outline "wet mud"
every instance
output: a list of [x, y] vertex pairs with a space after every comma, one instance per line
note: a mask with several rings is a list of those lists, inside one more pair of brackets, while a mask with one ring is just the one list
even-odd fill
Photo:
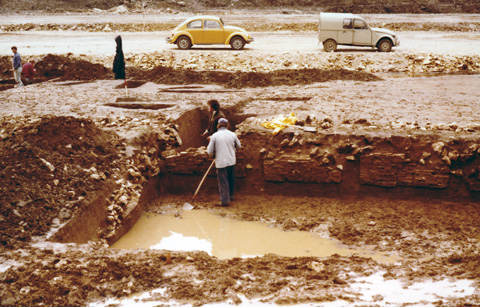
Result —
[[[147, 301], [160, 305], [169, 303], [199, 305], [219, 303], [240, 304], [249, 302], [283, 304], [393, 305], [428, 304], [439, 306], [479, 306], [480, 235], [478, 194], [479, 168], [478, 84], [479, 56], [451, 56], [404, 54], [337, 54], [319, 58], [315, 55], [271, 54], [261, 60], [249, 53], [212, 54], [178, 55], [168, 52], [128, 57], [132, 88], [125, 92], [123, 80], [113, 80], [108, 58], [66, 55], [43, 55], [38, 58], [37, 71], [42, 82], [19, 89], [9, 87], [0, 92], [0, 292], [0, 306], [55, 306], [122, 305], [107, 302], [157, 290]], [[369, 248], [375, 252], [398, 255], [399, 260], [389, 264], [358, 254], [341, 256], [337, 254], [323, 257], [265, 255], [260, 257], [220, 259], [203, 252], [138, 249], [121, 251], [110, 247], [134, 206], [140, 203], [145, 214], [171, 214], [181, 219], [186, 201], [221, 218], [259, 223], [283, 231], [302, 231], [334, 239], [350, 250]], [[238, 193], [229, 208], [219, 207], [215, 174], [209, 176], [194, 203], [191, 198], [209, 162], [203, 154], [205, 140], [194, 137], [203, 131], [207, 113], [204, 103], [213, 97], [220, 100], [244, 146], [239, 159]], [[428, 300], [394, 301], [382, 291], [382, 286], [393, 280], [408, 288], [422, 282], [431, 283], [443, 281], [465, 286], [454, 295], [440, 294]], [[104, 216], [81, 242], [59, 244], [54, 233], [85, 212], [101, 195]], [[295, 111], [301, 125], [316, 126], [315, 134], [288, 128], [276, 136], [259, 123]], [[392, 165], [410, 166], [418, 162], [416, 170], [435, 166], [441, 170], [407, 181], [392, 170]], [[356, 285], [361, 280], [381, 276], [371, 296]], [[370, 146], [377, 145], [379, 164], [372, 158], [362, 165], [360, 159], [372, 153]], [[10, 69], [10, 57], [0, 57], [2, 71]], [[276, 164], [296, 166], [293, 170], [275, 168]], [[173, 157], [187, 158], [172, 168]], [[312, 162], [329, 170], [316, 172]], [[375, 178], [371, 168], [388, 176]]]

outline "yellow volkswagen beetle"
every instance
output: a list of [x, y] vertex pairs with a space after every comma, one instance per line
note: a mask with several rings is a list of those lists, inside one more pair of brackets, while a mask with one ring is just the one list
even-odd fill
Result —
[[176, 27], [173, 31], [170, 37], [166, 39], [168, 43], [175, 44], [181, 49], [189, 49], [193, 45], [209, 45], [216, 44], [231, 45], [231, 49], [240, 50], [244, 48], [245, 44], [253, 42], [254, 39], [242, 28], [231, 26], [226, 26], [221, 18], [213, 16], [197, 16], [188, 19]]

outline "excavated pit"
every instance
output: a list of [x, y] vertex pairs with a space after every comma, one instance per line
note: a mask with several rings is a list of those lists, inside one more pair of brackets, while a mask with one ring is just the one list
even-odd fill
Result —
[[[58, 242], [91, 243], [93, 258], [100, 255], [118, 288], [129, 280], [132, 262], [138, 265], [133, 271], [141, 271], [137, 280], [148, 283], [148, 287], [131, 287], [135, 294], [158, 286], [158, 280], [172, 266], [192, 267], [200, 263], [208, 267], [224, 267], [229, 280], [234, 280], [239, 272], [249, 271], [256, 277], [245, 281], [246, 287], [260, 289], [275, 275], [275, 280], [299, 276], [310, 286], [315, 282], [315, 291], [325, 288], [355, 286], [356, 279], [349, 269], [364, 277], [369, 270], [389, 276], [396, 274], [406, 279], [419, 276], [424, 279], [435, 271], [436, 276], [459, 276], [454, 285], [476, 278], [477, 269], [471, 269], [476, 262], [474, 241], [470, 252], [464, 245], [465, 232], [477, 235], [480, 141], [473, 125], [458, 131], [458, 127], [443, 126], [444, 130], [400, 129], [372, 129], [369, 121], [362, 118], [331, 127], [328, 120], [301, 118], [300, 124], [315, 127], [317, 132], [305, 132], [301, 129], [287, 128], [275, 135], [259, 124], [261, 120], [249, 103], [311, 104], [316, 102], [305, 95], [267, 95], [237, 99], [237, 103], [224, 104], [224, 111], [244, 147], [238, 154], [236, 199], [229, 208], [218, 208], [218, 188], [214, 170], [209, 174], [194, 203], [196, 214], [208, 211], [223, 220], [260, 223], [289, 232], [300, 231], [337, 240], [350, 251], [345, 256], [336, 249], [333, 255], [273, 255], [278, 251], [266, 251], [262, 257], [251, 258], [235, 255], [230, 258], [202, 252], [142, 249], [131, 250], [105, 249], [103, 244], [117, 242], [145, 217], [156, 214], [189, 220], [189, 213], [182, 208], [191, 198], [211, 160], [205, 153], [206, 140], [199, 137], [206, 127], [209, 112], [199, 103], [194, 107], [177, 104], [177, 109], [171, 111], [173, 121], [151, 119], [162, 115], [154, 110], [142, 111], [142, 119], [133, 116], [91, 120], [56, 117], [36, 121], [12, 120], [3, 124], [5, 161], [12, 161], [1, 180], [16, 177], [17, 182], [24, 182], [30, 173], [39, 173], [44, 180], [31, 189], [32, 198], [11, 203], [2, 209], [2, 216], [8, 216], [18, 243], [29, 239], [24, 233], [30, 223], [43, 223], [42, 231], [56, 225], [59, 229], [46, 239]], [[44, 240], [34, 252], [53, 265], [42, 270], [53, 276], [62, 265], [81, 276], [77, 260], [87, 255], [69, 245], [64, 262], [56, 252], [42, 251]], [[398, 256], [391, 265], [361, 251], [369, 245], [377, 256]], [[179, 282], [175, 298], [185, 297], [185, 280], [191, 277], [187, 271]], [[219, 271], [212, 270], [206, 281], [217, 287]], [[35, 264], [17, 274], [29, 276], [39, 267]], [[149, 96], [136, 93], [133, 97], [146, 104]], [[101, 283], [93, 270], [91, 284]], [[96, 271], [96, 259], [86, 261]], [[268, 276], [257, 278], [265, 269], [267, 263]], [[27, 222], [23, 224], [14, 212], [20, 213]], [[129, 138], [119, 141], [118, 131]], [[105, 266], [99, 263], [98, 270], [105, 273]], [[110, 101], [119, 93], [115, 90], [109, 97]], [[17, 168], [22, 162], [32, 168]], [[5, 246], [15, 246], [8, 237]], [[226, 233], [227, 242], [232, 241], [231, 233]], [[46, 212], [45, 221], [36, 220]], [[53, 200], [48, 196], [53, 193], [59, 196]], [[57, 215], [60, 222], [50, 222]], [[29, 215], [26, 210], [39, 209]], [[36, 197], [33, 192], [46, 192]], [[178, 235], [169, 239], [181, 240]], [[196, 285], [194, 279], [187, 282]]]
[[119, 83], [116, 87], [115, 85], [115, 89], [122, 89], [126, 87], [128, 88], [126, 89], [132, 89], [140, 87], [145, 84], [147, 83], [147, 81], [139, 80], [125, 80], [125, 81], [120, 84]]
[[132, 109], [158, 110], [174, 107], [175, 105], [171, 104], [159, 103], [154, 103], [150, 102], [150, 103], [143, 102], [131, 103], [118, 103], [119, 100], [124, 100], [122, 99], [117, 99], [117, 103], [108, 103], [104, 105], [117, 108]]
[[[253, 195], [277, 197], [326, 197], [334, 199], [379, 197], [389, 201], [393, 199], [431, 201], [446, 199], [454, 201], [478, 201], [480, 193], [480, 139], [466, 135], [454, 137], [453, 133], [436, 134], [427, 132], [390, 134], [364, 131], [324, 131], [319, 127], [317, 132], [307, 132], [294, 128], [286, 128], [274, 137], [268, 129], [251, 125], [252, 115], [236, 113], [236, 106], [224, 110], [231, 123], [231, 128], [238, 134], [244, 148], [237, 153], [237, 182], [236, 187], [238, 195]], [[144, 185], [140, 203], [129, 209], [133, 214], [125, 214], [121, 228], [108, 241], [112, 244], [131, 228], [151, 201], [160, 201], [173, 195], [182, 196], [186, 203], [190, 200], [199, 183], [212, 161], [205, 152], [207, 140], [199, 137], [207, 125], [208, 112], [203, 108], [196, 108], [183, 113], [176, 119], [181, 145], [175, 150], [163, 152], [162, 171]], [[199, 195], [200, 199], [205, 196], [212, 202], [217, 202], [218, 188], [214, 170], [212, 170], [204, 182]], [[70, 236], [60, 231], [55, 239], [62, 242], [69, 242]], [[65, 233], [79, 234], [79, 229], [73, 227]], [[104, 219], [107, 214], [104, 208], [100, 220], [105, 227]], [[90, 232], [82, 241], [90, 240], [95, 236]], [[86, 212], [96, 212], [87, 206]], [[308, 99], [303, 97], [292, 97], [301, 100]], [[77, 225], [84, 225], [86, 221], [80, 221]], [[99, 197], [98, 202], [109, 193]]]

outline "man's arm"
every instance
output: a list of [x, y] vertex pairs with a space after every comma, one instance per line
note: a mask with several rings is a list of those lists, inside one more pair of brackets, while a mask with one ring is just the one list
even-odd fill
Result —
[[207, 147], [207, 152], [210, 157], [214, 157], [215, 149], [215, 138], [212, 136]]
[[237, 136], [235, 134], [235, 146], [236, 150], [237, 150], [241, 148], [241, 144]]

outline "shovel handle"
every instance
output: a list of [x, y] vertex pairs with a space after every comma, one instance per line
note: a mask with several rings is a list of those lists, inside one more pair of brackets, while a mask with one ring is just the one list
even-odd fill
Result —
[[214, 159], [206, 172], [203, 177], [197, 188], [193, 197], [192, 202], [196, 199], [195, 198], [199, 191], [202, 185], [208, 174], [213, 166], [215, 162], [215, 160]]

